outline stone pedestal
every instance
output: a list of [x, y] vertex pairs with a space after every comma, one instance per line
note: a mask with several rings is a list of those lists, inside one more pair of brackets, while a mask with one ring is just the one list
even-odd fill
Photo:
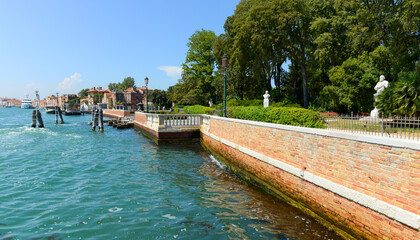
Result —
[[379, 113], [379, 109], [375, 107], [370, 113], [370, 117], [373, 118], [378, 118]]

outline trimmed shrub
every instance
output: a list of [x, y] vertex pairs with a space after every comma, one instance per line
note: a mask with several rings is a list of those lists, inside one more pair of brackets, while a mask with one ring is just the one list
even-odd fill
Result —
[[301, 126], [315, 128], [325, 128], [323, 117], [317, 112], [310, 110], [302, 108], [288, 107], [270, 107], [266, 108], [260, 107], [232, 107], [227, 110], [228, 112], [228, 117], [249, 120], [281, 124], [297, 126]]
[[268, 106], [273, 107], [287, 107], [291, 108], [289, 107], [298, 108], [303, 108], [302, 106], [296, 103], [280, 102], [275, 103], [271, 104]]
[[273, 107], [283, 107], [286, 105], [282, 102], [278, 102], [276, 103], [271, 104], [268, 106]]
[[215, 110], [215, 109], [210, 107], [198, 105], [193, 105], [195, 106], [185, 106], [183, 109], [184, 113], [195, 114], [204, 114], [213, 115]]
[[227, 107], [242, 106], [263, 106], [263, 100], [261, 99], [245, 100], [231, 99], [227, 101], [226, 105]]
[[149, 111], [149, 113], [158, 114], [173, 114], [169, 111], [159, 110], [155, 111]]
[[[231, 99], [227, 101], [226, 104], [227, 107], [240, 106], [240, 100], [236, 99]], [[222, 101], [222, 105], [223, 107], [223, 103]]]

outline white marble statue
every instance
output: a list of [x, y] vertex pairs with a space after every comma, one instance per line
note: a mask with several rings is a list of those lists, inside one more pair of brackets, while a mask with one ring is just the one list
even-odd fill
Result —
[[384, 90], [386, 88], [389, 86], [389, 82], [385, 80], [385, 76], [381, 74], [380, 79], [379, 81], [374, 88], [377, 92], [374, 94], [375, 100], [376, 102], [377, 100], [377, 96], [379, 96]]
[[270, 94], [269, 96], [268, 92], [267, 90], [263, 96], [264, 97], [263, 104], [264, 108], [269, 106], [269, 100]]
[[[378, 101], [378, 97], [384, 90], [386, 88], [389, 86], [389, 82], [385, 80], [385, 76], [383, 75], [381, 75], [379, 81], [374, 88], [377, 92], [374, 95], [375, 102]], [[370, 117], [375, 118], [377, 118], [379, 113], [379, 109], [375, 107], [371, 112], [370, 115]]]
[[209, 103], [209, 107], [212, 107], [213, 103], [212, 100], [208, 100], [210, 101], [207, 103]]

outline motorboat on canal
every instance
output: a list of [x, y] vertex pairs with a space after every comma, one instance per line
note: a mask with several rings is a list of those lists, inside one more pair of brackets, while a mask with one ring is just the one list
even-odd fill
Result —
[[58, 106], [46, 106], [45, 111], [47, 114], [55, 114], [57, 107]]

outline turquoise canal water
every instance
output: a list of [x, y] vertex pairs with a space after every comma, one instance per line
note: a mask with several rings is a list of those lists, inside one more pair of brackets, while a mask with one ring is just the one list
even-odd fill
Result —
[[106, 127], [104, 133], [92, 132], [88, 124], [89, 116], [65, 116], [65, 125], [54, 125], [54, 116], [43, 113], [45, 129], [30, 128], [32, 110], [0, 108], [0, 239], [312, 239], [340, 239], [333, 232], [320, 225], [317, 221], [254, 187], [232, 174], [197, 144], [167, 144], [156, 146], [154, 142], [132, 129], [122, 130]]

